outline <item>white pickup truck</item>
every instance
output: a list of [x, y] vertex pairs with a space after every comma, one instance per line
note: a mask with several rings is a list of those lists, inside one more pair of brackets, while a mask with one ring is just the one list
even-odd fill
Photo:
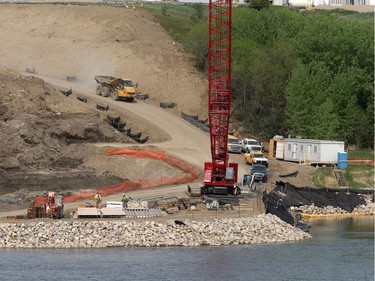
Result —
[[241, 151], [246, 153], [250, 153], [252, 151], [262, 151], [262, 147], [257, 140], [253, 139], [250, 139], [246, 138], [241, 141]]

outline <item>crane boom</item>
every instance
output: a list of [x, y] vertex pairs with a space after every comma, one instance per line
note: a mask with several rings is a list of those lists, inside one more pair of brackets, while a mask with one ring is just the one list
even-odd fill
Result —
[[204, 168], [205, 176], [204, 174], [205, 193], [233, 193], [237, 177], [238, 163], [229, 163], [228, 149], [227, 147], [230, 112], [231, 78], [231, 25], [232, 5], [231, 0], [210, 0], [209, 5], [209, 43], [208, 66], [208, 80], [209, 84], [208, 95], [208, 110], [210, 130], [211, 152], [212, 162], [206, 162]]

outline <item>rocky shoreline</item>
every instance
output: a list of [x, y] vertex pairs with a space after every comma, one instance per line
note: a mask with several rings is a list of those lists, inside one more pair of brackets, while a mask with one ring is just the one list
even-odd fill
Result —
[[372, 201], [367, 200], [365, 205], [360, 205], [358, 206], [350, 213], [339, 207], [328, 206], [322, 207], [315, 206], [314, 204], [295, 207], [293, 207], [289, 208], [293, 211], [299, 210], [303, 213], [313, 215], [330, 215], [351, 214], [353, 215], [358, 214], [363, 214], [374, 215], [375, 209], [375, 205]]
[[138, 222], [125, 220], [82, 220], [67, 221], [63, 220], [57, 221], [8, 222], [0, 222], [0, 248], [94, 248], [117, 247], [154, 247], [181, 246], [185, 247], [254, 244], [296, 241], [309, 238], [309, 234], [284, 222], [277, 217], [270, 214], [262, 214], [257, 216], [246, 218], [216, 220], [203, 222], [187, 220], [183, 222], [170, 220], [162, 223], [151, 221]]

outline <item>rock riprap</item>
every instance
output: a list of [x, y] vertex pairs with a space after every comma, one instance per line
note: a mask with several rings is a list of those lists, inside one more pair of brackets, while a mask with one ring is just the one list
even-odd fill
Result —
[[254, 244], [296, 241], [310, 237], [309, 234], [284, 222], [277, 217], [270, 214], [262, 215], [246, 218], [216, 220], [203, 222], [186, 220], [183, 224], [170, 220], [162, 223], [151, 221], [138, 222], [123, 220], [112, 220], [66, 221], [62, 220], [58, 221], [20, 222], [13, 223], [5, 222], [0, 223], [0, 248], [92, 248], [115, 247], [152, 247], [175, 246], [196, 246]]
[[[331, 215], [350, 214], [347, 211], [339, 207], [328, 206], [320, 207], [316, 206], [314, 204], [308, 205], [307, 205], [289, 208], [293, 211], [298, 210], [306, 214], [319, 215]], [[355, 208], [351, 213], [352, 214], [363, 214], [374, 215], [375, 208], [375, 204], [371, 201], [367, 201], [365, 205], [360, 205]]]

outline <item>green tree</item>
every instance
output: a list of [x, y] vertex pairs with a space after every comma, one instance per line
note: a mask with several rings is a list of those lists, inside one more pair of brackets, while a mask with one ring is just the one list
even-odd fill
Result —
[[202, 20], [203, 18], [204, 11], [204, 7], [202, 3], [194, 3], [193, 6], [194, 9], [196, 14], [196, 18], [199, 20]]
[[374, 96], [371, 96], [371, 98], [366, 109], [363, 120], [363, 128], [361, 136], [361, 143], [359, 143], [371, 149], [375, 148], [374, 147], [374, 100]]
[[285, 132], [285, 89], [292, 70], [296, 64], [297, 59], [292, 45], [289, 38], [293, 36], [301, 26], [300, 22], [302, 17], [293, 10], [282, 9], [279, 14], [271, 9], [262, 11], [238, 9], [234, 11], [233, 26], [233, 38], [232, 53], [233, 57], [232, 80], [232, 97], [235, 110], [233, 116], [243, 123], [249, 133], [257, 134], [267, 139], [275, 134]]
[[306, 66], [302, 64], [294, 69], [286, 90], [287, 94], [286, 99], [286, 112], [288, 129], [288, 133], [295, 135], [300, 135], [306, 138], [314, 138], [320, 135], [320, 130], [324, 130], [324, 128], [315, 128], [322, 125], [316, 120], [320, 120], [323, 108], [332, 111], [332, 105], [327, 99], [327, 91], [332, 75], [328, 68], [319, 63]]
[[286, 106], [285, 89], [290, 75], [296, 63], [296, 58], [293, 54], [294, 50], [290, 44], [283, 42], [279, 42], [273, 46], [274, 47], [258, 49], [252, 67], [252, 78], [251, 82], [253, 86], [255, 94], [255, 99], [258, 100], [258, 108], [255, 108], [257, 114], [255, 122], [257, 125], [257, 130], [262, 136], [267, 138], [271, 137], [275, 134], [281, 134], [285, 129], [285, 104]]
[[359, 116], [361, 111], [365, 111], [359, 107], [357, 97], [363, 95], [366, 87], [366, 85], [359, 82], [364, 74], [363, 71], [357, 68], [349, 68], [335, 75], [328, 89], [328, 94], [334, 102], [334, 110], [339, 117], [340, 123], [337, 129], [338, 139], [352, 143], [356, 142], [355, 134]]
[[270, 5], [270, 1], [268, 0], [251, 0], [249, 7], [256, 10], [260, 10], [268, 8]]
[[252, 83], [252, 74], [251, 69], [252, 65], [252, 61], [256, 54], [257, 48], [257, 44], [251, 40], [234, 40], [232, 44], [232, 94], [231, 101], [232, 99], [233, 116], [238, 120], [246, 124], [246, 129], [252, 132], [256, 130], [253, 120], [255, 120], [255, 112], [251, 106], [255, 101], [254, 96], [255, 92]]
[[299, 32], [294, 41], [298, 55], [303, 63], [307, 64], [313, 61], [318, 61], [323, 62], [331, 69], [336, 72], [349, 67], [355, 67], [364, 69], [369, 73], [373, 73], [374, 69], [374, 27], [368, 24], [350, 21], [335, 17], [318, 15], [314, 16], [308, 18], [308, 24], [305, 24], [304, 29]]
[[241, 109], [244, 109], [246, 105], [249, 101], [248, 99], [251, 92], [250, 88], [252, 79], [251, 72], [252, 62], [256, 55], [257, 50], [258, 46], [254, 41], [245, 39], [243, 40], [234, 40], [232, 43], [232, 87], [233, 91], [232, 98], [237, 101]]
[[233, 15], [233, 33], [233, 38], [237, 40], [244, 39], [250, 39], [261, 45], [271, 46], [277, 41], [289, 41], [296, 36], [304, 26], [305, 20], [302, 14], [295, 10], [280, 8], [282, 9], [268, 9], [259, 11], [250, 9], [235, 9]]
[[[341, 13], [326, 11], [303, 12], [287, 8], [251, 9], [239, 7], [233, 9], [232, 28], [232, 101], [233, 118], [241, 122], [246, 132], [267, 138], [275, 134], [289, 134], [313, 138], [321, 138], [338, 139], [359, 145], [371, 146], [374, 142], [374, 107], [373, 103], [374, 87], [374, 27], [371, 20], [362, 21], [360, 13], [348, 18], [349, 12]], [[208, 45], [208, 22], [198, 21], [184, 39], [184, 45], [196, 55], [198, 68], [207, 71]]]
[[296, 58], [293, 54], [293, 49], [291, 45], [285, 42], [279, 42], [272, 47], [268, 48], [261, 48], [252, 41], [241, 40], [235, 42], [234, 46], [241, 51], [234, 51], [233, 56], [234, 63], [232, 80], [233, 98], [237, 106], [235, 116], [246, 123], [249, 128], [257, 133], [261, 137], [268, 138], [278, 133], [282, 133], [285, 129], [285, 88], [290, 75], [293, 68], [296, 63]]
[[294, 70], [290, 81], [287, 88], [287, 102], [286, 109], [288, 129], [291, 134], [298, 135], [308, 138], [340, 139], [350, 143], [356, 143], [359, 145], [362, 141], [367, 145], [373, 143], [373, 139], [368, 137], [373, 135], [373, 118], [368, 118], [373, 112], [373, 105], [369, 99], [366, 110], [361, 109], [358, 103], [358, 96], [362, 95], [368, 88], [366, 84], [359, 83], [364, 74], [362, 70], [355, 68], [350, 68], [336, 74], [322, 63], [313, 63], [307, 66], [302, 64]]
[[169, 9], [167, 5], [164, 4], [161, 9], [162, 15], [166, 16]]
[[184, 45], [196, 56], [196, 66], [201, 70], [207, 71], [208, 51], [208, 22], [200, 22], [188, 33], [184, 41]]
[[310, 124], [304, 124], [310, 127], [311, 134], [308, 138], [335, 140], [338, 138], [338, 128], [340, 123], [339, 118], [335, 111], [334, 106], [334, 102], [330, 98], [326, 98], [321, 104], [316, 104], [314, 108], [313, 116], [314, 120], [310, 120]]

